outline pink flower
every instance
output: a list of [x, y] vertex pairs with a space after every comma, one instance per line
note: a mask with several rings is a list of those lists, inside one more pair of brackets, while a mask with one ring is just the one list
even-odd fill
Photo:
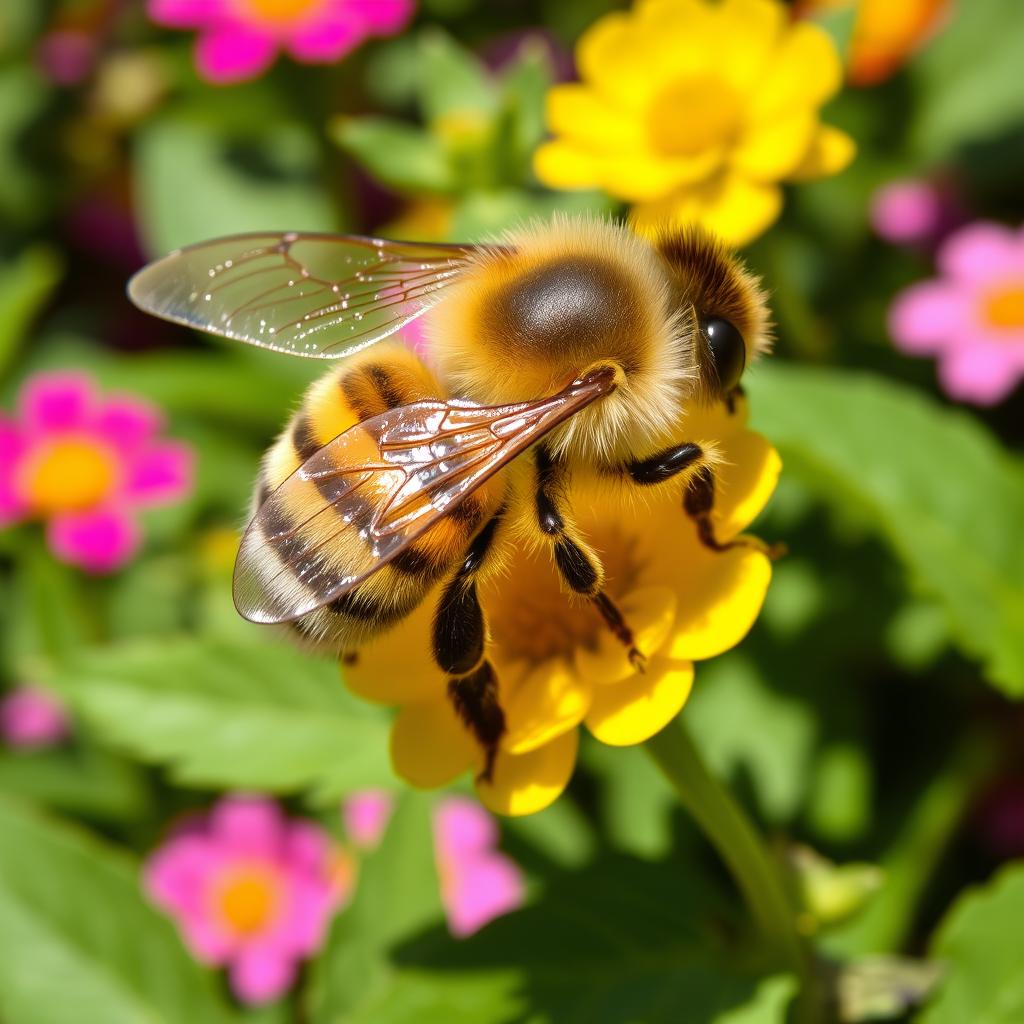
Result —
[[897, 297], [890, 311], [889, 328], [898, 348], [911, 355], [934, 355], [939, 361], [939, 379], [949, 397], [982, 405], [994, 405], [1008, 396], [1024, 373], [1024, 229], [1013, 230], [994, 223], [976, 222], [950, 235], [937, 254], [941, 277], [911, 286]]
[[879, 236], [892, 244], [934, 246], [951, 231], [962, 225], [966, 219], [960, 198], [954, 184], [948, 181], [931, 181], [919, 179], [909, 179], [889, 183], [877, 189], [871, 199], [869, 213], [872, 226]]
[[262, 75], [283, 49], [300, 63], [321, 64], [336, 62], [369, 37], [395, 34], [403, 29], [413, 13], [414, 0], [148, 0], [148, 12], [153, 21], [166, 27], [198, 30], [195, 59], [200, 76], [214, 83], [231, 83]]
[[66, 737], [70, 730], [70, 724], [63, 706], [56, 697], [44, 690], [31, 686], [23, 686], [9, 692], [0, 699], [0, 736], [10, 747], [41, 748], [54, 745]]
[[384, 790], [366, 790], [352, 794], [343, 802], [342, 814], [346, 835], [356, 847], [365, 850], [371, 850], [379, 844], [390, 818], [393, 808], [393, 797]]
[[118, 568], [132, 557], [141, 541], [136, 509], [178, 501], [191, 489], [193, 456], [187, 445], [158, 438], [164, 419], [155, 407], [135, 397], [121, 394], [99, 398], [89, 377], [73, 372], [38, 373], [22, 385], [15, 418], [0, 417], [0, 528], [27, 519], [45, 519], [49, 546], [57, 558], [92, 572], [106, 572]]
[[330, 919], [350, 893], [352, 873], [339, 874], [337, 852], [324, 831], [310, 822], [285, 819], [276, 803], [263, 798], [235, 796], [222, 799], [203, 820], [195, 821], [151, 855], [144, 868], [144, 883], [149, 899], [175, 918], [185, 944], [201, 963], [229, 966], [232, 990], [245, 1003], [263, 1003], [282, 995], [294, 981], [299, 961], [313, 954], [323, 942]]
[[878, 189], [872, 197], [870, 208], [871, 223], [879, 236], [894, 244], [914, 244], [928, 239], [935, 230], [941, 214], [941, 204], [935, 188], [928, 182], [912, 180], [893, 182]]
[[453, 797], [441, 801], [434, 816], [435, 851], [441, 883], [441, 895], [451, 933], [460, 938], [474, 933], [492, 920], [521, 906], [524, 899], [524, 885], [521, 871], [511, 859], [497, 849], [498, 829], [494, 818], [472, 799]]

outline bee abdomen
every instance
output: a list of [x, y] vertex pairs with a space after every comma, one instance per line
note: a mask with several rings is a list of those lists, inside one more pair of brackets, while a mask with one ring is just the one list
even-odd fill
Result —
[[[485, 516], [488, 489], [472, 495], [386, 564], [376, 568], [368, 532], [374, 509], [369, 500], [360, 507], [349, 500], [345, 519], [330, 505], [311, 518], [308, 510], [318, 503], [313, 480], [305, 497], [301, 489], [287, 506], [276, 501], [272, 519], [265, 510], [261, 520], [263, 546], [270, 564], [265, 584], [282, 595], [300, 589], [322, 588], [325, 580], [370, 574], [346, 593], [288, 624], [292, 632], [305, 643], [337, 649], [352, 649], [408, 615], [463, 553]], [[404, 346], [388, 344], [350, 358], [342, 367], [312, 385], [292, 421], [265, 457], [255, 494], [257, 509], [299, 466], [340, 434], [362, 421], [393, 408], [440, 396], [443, 391], [428, 369]], [[289, 566], [300, 558], [308, 568], [303, 582]]]

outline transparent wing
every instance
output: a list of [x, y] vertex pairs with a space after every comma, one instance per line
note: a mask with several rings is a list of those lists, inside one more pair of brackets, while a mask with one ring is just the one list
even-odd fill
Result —
[[425, 311], [443, 288], [456, 279], [474, 250], [473, 246], [394, 242], [369, 237], [288, 232], [231, 236], [180, 249], [140, 270], [129, 283], [128, 295], [139, 308], [164, 319], [265, 348], [312, 358], [340, 358], [390, 335]]
[[237, 610], [250, 621], [272, 623], [292, 620], [349, 593], [355, 586], [398, 555], [462, 500], [522, 451], [585, 406], [613, 389], [611, 370], [601, 369], [575, 380], [559, 394], [538, 401], [494, 407], [480, 407], [458, 402], [425, 401], [391, 410], [353, 426], [316, 452], [263, 503], [244, 534], [235, 568], [234, 595]]

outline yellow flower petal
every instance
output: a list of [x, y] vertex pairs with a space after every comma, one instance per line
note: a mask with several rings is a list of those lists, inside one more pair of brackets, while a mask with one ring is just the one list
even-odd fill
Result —
[[446, 699], [408, 704], [401, 709], [393, 725], [390, 744], [392, 763], [395, 773], [417, 788], [436, 788], [452, 781], [480, 760], [480, 749], [458, 717], [450, 701]]
[[712, 6], [721, 51], [718, 55], [718, 65], [723, 75], [734, 84], [745, 89], [756, 86], [777, 43], [786, 21], [785, 8], [775, 0], [725, 0]]
[[638, 152], [630, 153], [613, 158], [597, 157], [594, 162], [595, 171], [600, 187], [617, 198], [632, 202], [657, 200], [678, 187], [705, 180], [720, 167], [726, 155], [724, 148], [714, 146], [692, 156], [661, 156]]
[[581, 722], [590, 704], [592, 686], [561, 660], [551, 660], [535, 668], [509, 697], [504, 708], [507, 732], [502, 741], [502, 749], [514, 755], [524, 754], [551, 742], [554, 738], [575, 727]]
[[819, 26], [807, 21], [795, 23], [786, 33], [771, 57], [763, 75], [751, 97], [751, 110], [754, 116], [768, 118], [797, 109], [817, 108], [833, 95], [840, 87], [842, 79], [842, 66], [835, 44], [827, 32]]
[[[667, 638], [675, 621], [677, 602], [675, 594], [669, 586], [647, 587], [631, 592], [620, 603], [620, 609], [633, 631], [637, 648], [649, 658], [659, 651]], [[580, 647], [576, 654], [576, 671], [582, 678], [601, 685], [613, 684], [635, 675], [637, 669], [629, 662], [627, 648], [607, 629], [603, 629], [594, 648]]]
[[691, 157], [662, 157], [639, 151], [629, 153], [603, 154], [593, 151], [576, 141], [553, 140], [541, 145], [534, 153], [534, 172], [539, 180], [550, 187], [568, 189], [600, 187], [615, 197], [628, 201], [640, 201], [659, 198], [682, 184], [704, 179], [718, 167], [724, 156], [724, 149], [709, 150]]
[[503, 750], [497, 754], [492, 782], [477, 781], [477, 793], [482, 802], [493, 812], [513, 816], [535, 813], [552, 803], [563, 791], [573, 772], [578, 746], [578, 731], [573, 730], [558, 737], [550, 743], [526, 754], [513, 755]]
[[665, 199], [636, 205], [631, 212], [631, 220], [636, 229], [645, 234], [656, 233], [667, 226], [699, 223], [733, 246], [744, 245], [763, 232], [777, 217], [781, 209], [782, 195], [780, 188], [774, 184], [756, 183], [735, 173], [718, 176], [707, 184], [681, 188]]
[[412, 701], [434, 700], [446, 693], [447, 679], [435, 665], [430, 654], [430, 639], [431, 621], [436, 599], [430, 594], [419, 608], [388, 631], [360, 648], [354, 664], [341, 667], [342, 677], [350, 690], [357, 695], [371, 701], [388, 704], [401, 704]]
[[715, 503], [712, 515], [716, 538], [723, 541], [731, 539], [751, 524], [766, 505], [776, 487], [782, 464], [778, 452], [762, 435], [749, 431], [745, 431], [727, 440], [721, 447], [726, 463], [718, 472]]
[[643, 58], [643, 46], [637, 44], [634, 28], [628, 15], [623, 13], [613, 13], [600, 18], [583, 33], [576, 46], [576, 60], [581, 79], [597, 88], [607, 99], [628, 109], [640, 109], [648, 98], [652, 87], [651, 76], [642, 74]]
[[680, 574], [677, 595], [679, 602], [676, 624], [667, 652], [672, 658], [698, 660], [709, 658], [733, 647], [744, 637], [756, 620], [764, 601], [771, 575], [771, 562], [762, 552], [750, 547], [737, 547], [724, 552], [711, 552], [694, 542], [693, 549], [681, 551], [679, 557], [685, 560], [686, 575]]
[[631, 114], [624, 113], [588, 87], [581, 84], [572, 83], [554, 86], [547, 94], [546, 103], [547, 124], [551, 131], [585, 146], [590, 151], [615, 153], [627, 149], [640, 149], [647, 143], [640, 121]]
[[598, 161], [595, 156], [574, 143], [553, 140], [540, 145], [534, 153], [533, 162], [534, 173], [540, 182], [552, 188], [567, 189], [578, 189], [597, 188], [600, 183], [597, 169]]
[[856, 143], [848, 134], [830, 125], [820, 125], [812, 140], [805, 158], [794, 170], [790, 176], [791, 181], [801, 182], [829, 176], [838, 173], [851, 163], [856, 154]]
[[597, 739], [611, 746], [623, 746], [641, 743], [660, 730], [679, 713], [690, 693], [693, 679], [693, 665], [686, 661], [671, 661], [659, 658], [649, 662], [646, 673], [637, 673], [625, 681], [596, 689], [592, 706], [585, 720], [587, 727]]
[[815, 136], [817, 117], [811, 111], [799, 110], [790, 115], [773, 121], [757, 124], [746, 134], [731, 155], [730, 162], [743, 173], [754, 180], [769, 182], [781, 179], [792, 173], [806, 157]]

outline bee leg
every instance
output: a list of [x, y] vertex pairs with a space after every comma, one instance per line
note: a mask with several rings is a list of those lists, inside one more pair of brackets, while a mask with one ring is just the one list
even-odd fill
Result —
[[643, 671], [646, 663], [645, 657], [635, 644], [634, 635], [622, 613], [603, 589], [604, 569], [595, 553], [589, 550], [581, 539], [574, 538], [572, 528], [567, 525], [565, 516], [559, 506], [565, 504], [560, 489], [561, 468], [543, 446], [538, 446], [535, 457], [538, 475], [536, 498], [537, 517], [541, 531], [552, 540], [555, 562], [562, 579], [570, 589], [590, 599], [611, 631], [627, 649], [630, 662], [637, 671]]
[[479, 777], [480, 781], [490, 781], [500, 740], [505, 731], [505, 717], [498, 700], [498, 681], [493, 666], [485, 657], [486, 625], [476, 586], [476, 577], [490, 552], [503, 511], [499, 510], [488, 522], [469, 546], [464, 561], [443, 591], [434, 616], [432, 635], [432, 651], [436, 663], [449, 677], [447, 693], [458, 715], [484, 749], [485, 765]]
[[715, 535], [711, 515], [714, 504], [715, 492], [715, 477], [713, 469], [709, 466], [702, 466], [688, 483], [683, 496], [683, 506], [686, 513], [695, 523], [700, 542], [706, 547], [717, 552], [721, 552], [740, 547], [749, 547], [760, 551], [771, 559], [779, 558], [785, 552], [785, 546], [780, 544], [767, 545], [753, 537], [739, 537], [727, 542], [718, 541]]
[[666, 449], [645, 459], [634, 460], [626, 464], [625, 470], [634, 482], [643, 486], [661, 483], [684, 471], [692, 471], [683, 494], [683, 509], [695, 523], [700, 542], [712, 551], [721, 552], [738, 547], [754, 547], [774, 558], [778, 552], [776, 548], [766, 546], [752, 538], [740, 537], [727, 542], [720, 542], [715, 536], [711, 515], [715, 497], [715, 476], [713, 467], [707, 463], [705, 453], [699, 445], [690, 441]]

